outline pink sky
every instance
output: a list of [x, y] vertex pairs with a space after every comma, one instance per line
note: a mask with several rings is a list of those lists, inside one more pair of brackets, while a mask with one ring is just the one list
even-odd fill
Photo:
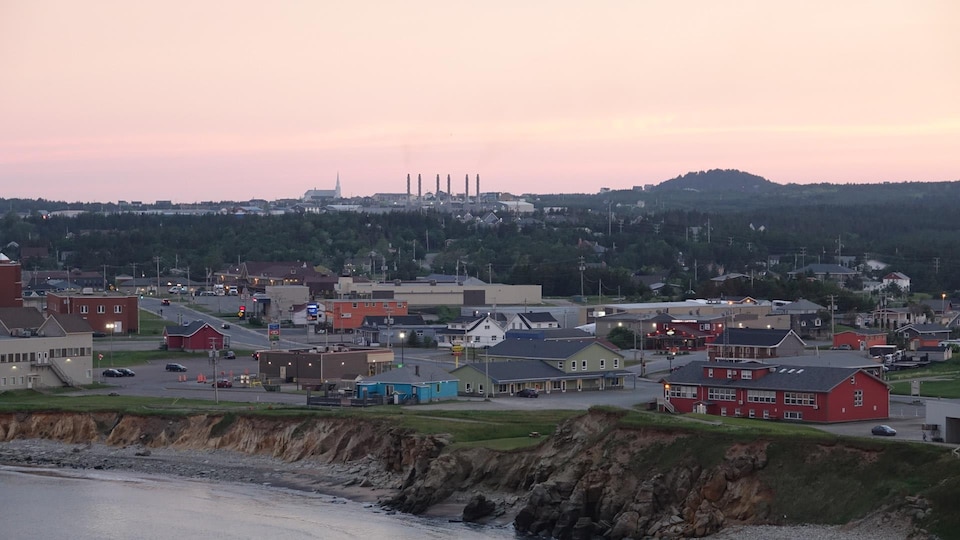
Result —
[[696, 169], [737, 168], [780, 182], [960, 181], [960, 1], [587, 1], [258, 1], [0, 0], [0, 196], [91, 201], [170, 199], [176, 201], [301, 197], [308, 188], [331, 189], [339, 171], [345, 196], [405, 191], [407, 174], [424, 176], [424, 192], [434, 191], [436, 174], [451, 174], [455, 192], [462, 192], [464, 174], [481, 175], [483, 191], [534, 192], [593, 192], [656, 183]]

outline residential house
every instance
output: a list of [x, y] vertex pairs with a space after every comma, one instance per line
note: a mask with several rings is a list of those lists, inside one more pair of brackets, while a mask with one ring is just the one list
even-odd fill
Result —
[[712, 415], [828, 423], [886, 419], [889, 415], [889, 386], [879, 378], [861, 369], [840, 367], [796, 366], [788, 364], [759, 364], [751, 362], [697, 362], [690, 363], [662, 380], [666, 408], [681, 413], [695, 412]]
[[474, 349], [491, 347], [498, 344], [504, 340], [505, 332], [503, 326], [506, 322], [502, 315], [486, 314], [469, 316], [461, 316], [449, 322], [447, 328], [438, 332], [436, 336], [439, 348], [450, 348], [456, 345]]
[[906, 293], [910, 292], [911, 281], [910, 277], [900, 272], [890, 272], [883, 276], [882, 281], [882, 287], [885, 288], [892, 286], [896, 286], [901, 292]]
[[426, 365], [400, 367], [380, 374], [365, 378], [360, 382], [356, 384], [356, 397], [364, 397], [383, 396], [390, 400], [393, 395], [398, 402], [428, 403], [441, 400], [456, 399], [458, 394], [458, 380], [448, 372], [435, 366]]
[[881, 330], [861, 329], [857, 329], [840, 332], [833, 335], [832, 347], [836, 348], [848, 347], [852, 350], [857, 351], [863, 351], [868, 350], [871, 346], [887, 344], [887, 333]]
[[708, 357], [711, 362], [724, 361], [742, 362], [752, 360], [762, 361], [778, 358], [804, 355], [805, 344], [799, 336], [792, 330], [764, 329], [751, 329], [729, 328], [714, 342], [707, 346]]
[[512, 330], [551, 329], [560, 328], [560, 324], [552, 314], [548, 312], [521, 312], [508, 317], [505, 328], [507, 331]]
[[796, 278], [811, 278], [822, 281], [833, 281], [843, 283], [852, 278], [859, 276], [861, 274], [856, 270], [835, 264], [825, 264], [817, 263], [808, 265], [796, 270], [786, 273], [790, 276]]
[[918, 323], [927, 323], [927, 316], [917, 307], [912, 306], [902, 307], [891, 307], [879, 306], [872, 312], [873, 324], [874, 327], [889, 330], [893, 330], [909, 324]]
[[[421, 315], [398, 315], [394, 316], [365, 316], [359, 331], [363, 344], [371, 345], [400, 346], [401, 341], [408, 342], [411, 334], [415, 334], [420, 343], [437, 342], [437, 333], [443, 331], [448, 326], [440, 324], [427, 324]], [[400, 333], [404, 333], [401, 339]]]
[[926, 324], [910, 324], [902, 327], [895, 331], [897, 334], [902, 335], [908, 344], [908, 349], [912, 350], [916, 350], [922, 347], [936, 347], [942, 341], [950, 339], [950, 329], [939, 324], [931, 323]]
[[185, 325], [177, 325], [165, 326], [163, 334], [163, 341], [166, 346], [167, 350], [180, 350], [190, 352], [197, 352], [214, 350], [218, 351], [228, 348], [230, 344], [230, 338], [208, 323], [198, 320]]
[[819, 314], [797, 314], [791, 316], [791, 327], [802, 339], [821, 339], [829, 335], [830, 329], [825, 323]]

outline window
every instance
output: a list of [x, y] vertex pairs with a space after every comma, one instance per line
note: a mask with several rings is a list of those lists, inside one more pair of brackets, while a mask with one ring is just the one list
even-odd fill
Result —
[[581, 363], [581, 368], [584, 372], [585, 371], [588, 369], [588, 364], [587, 360], [583, 360]]
[[785, 411], [783, 418], [789, 420], [802, 420], [803, 418], [802, 412], [798, 411]]
[[748, 413], [748, 417], [750, 418], [754, 418], [756, 417], [755, 410], [753, 409], [749, 409]]
[[764, 410], [763, 413], [763, 418], [765, 419], [769, 419], [770, 417], [770, 415], [769, 410]]
[[478, 393], [483, 394], [484, 394], [484, 385], [482, 384], [478, 384]]
[[744, 380], [751, 380], [752, 378], [752, 371], [750, 370], [741, 370], [741, 373], [740, 378]]
[[467, 393], [471, 393], [472, 387], [471, 383], [467, 382], [465, 385], [465, 392]]
[[602, 370], [606, 368], [606, 363], [605, 359], [600, 359], [599, 362], [599, 368]]
[[497, 392], [502, 393], [506, 393], [508, 392], [508, 388], [506, 384], [501, 384], [497, 386]]
[[727, 371], [726, 378], [731, 379], [735, 378], [735, 370], [729, 369]]
[[720, 415], [725, 417], [726, 415], [727, 417], [727, 409], [726, 407], [722, 407], [720, 410]]
[[857, 407], [862, 407], [863, 405], [863, 390], [855, 390], [854, 395], [854, 406]]
[[693, 386], [671, 385], [668, 391], [669, 397], [683, 398], [690, 399], [695, 399], [697, 396], [697, 387]]
[[556, 380], [551, 382], [552, 389], [556, 390], [560, 390], [561, 388], [561, 381], [556, 381]]
[[730, 388], [708, 388], [708, 399], [714, 401], [736, 401], [736, 389]]
[[708, 368], [708, 376], [709, 378], [713, 378], [714, 374], [714, 372], [713, 368]]
[[115, 305], [114, 308], [114, 312], [115, 314], [119, 314], [122, 313], [122, 305]]
[[784, 392], [784, 405], [796, 405], [813, 406], [815, 403], [815, 394], [809, 393]]
[[576, 371], [577, 369], [577, 365], [576, 361], [571, 361], [570, 364], [570, 370], [572, 371]]
[[106, 312], [105, 307], [104, 305], [98, 305], [97, 308], [97, 313], [99, 314], [103, 314]]
[[613, 361], [613, 367], [614, 369], [618, 369], [620, 364], [620, 359], [618, 358], [614, 358]]
[[777, 398], [776, 391], [752, 390], [747, 390], [747, 401], [753, 403], [777, 403]]
[[557, 364], [557, 368], [561, 370], [563, 370], [563, 366], [564, 362], [562, 361], [558, 361]]
[[83, 306], [80, 306], [80, 313], [83, 314], [87, 314], [89, 311], [89, 307], [85, 305], [81, 305]]
[[738, 417], [742, 416], [742, 412], [740, 408], [736, 408], [734, 411], [734, 415], [737, 417]]

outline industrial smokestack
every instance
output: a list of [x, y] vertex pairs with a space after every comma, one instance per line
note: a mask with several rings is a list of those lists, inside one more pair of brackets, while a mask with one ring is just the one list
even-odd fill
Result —
[[480, 177], [478, 173], [476, 176], [476, 188], [475, 195], [477, 199], [478, 203], [479, 202], [480, 190]]
[[468, 173], [465, 177], [465, 188], [464, 203], [470, 202], [469, 201], [469, 175]]
[[411, 177], [409, 173], [407, 175], [407, 179], [406, 190], [407, 198], [408, 200], [411, 194]]
[[447, 176], [447, 186], [446, 195], [448, 200], [450, 199], [451, 195], [451, 177], [449, 173]]
[[439, 199], [440, 195], [440, 176], [441, 175], [437, 174], [436, 181], [436, 187], [435, 194], [437, 199]]
[[422, 181], [421, 176], [422, 175], [418, 174], [418, 201], [422, 199]]

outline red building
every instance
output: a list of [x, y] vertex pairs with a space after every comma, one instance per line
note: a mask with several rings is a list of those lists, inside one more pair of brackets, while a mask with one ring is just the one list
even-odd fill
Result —
[[889, 385], [863, 369], [837, 367], [760, 364], [749, 362], [692, 362], [663, 380], [665, 401], [677, 412], [686, 413], [696, 412], [715, 415], [825, 423], [884, 419], [889, 416]]
[[887, 345], [887, 333], [881, 330], [873, 330], [857, 329], [836, 333], [833, 338], [833, 347], [854, 350], [867, 350], [871, 347], [877, 345]]
[[229, 338], [212, 326], [202, 321], [194, 321], [187, 325], [166, 326], [164, 330], [163, 338], [168, 350], [181, 350], [189, 352], [198, 352], [208, 350], [221, 350], [229, 347]]
[[0, 254], [0, 307], [23, 307], [22, 290], [22, 275], [20, 263], [9, 260], [7, 257]]
[[[47, 313], [70, 314], [78, 315], [86, 320], [94, 332], [135, 333], [139, 331], [139, 305], [137, 296], [116, 295], [101, 293], [87, 295], [49, 292], [47, 296], [47, 305], [46, 309]], [[106, 325], [113, 324], [112, 328]]]
[[325, 302], [325, 313], [331, 329], [334, 333], [353, 332], [361, 327], [365, 317], [370, 316], [384, 317], [389, 316], [399, 316], [408, 314], [408, 302], [392, 300], [332, 300]]

